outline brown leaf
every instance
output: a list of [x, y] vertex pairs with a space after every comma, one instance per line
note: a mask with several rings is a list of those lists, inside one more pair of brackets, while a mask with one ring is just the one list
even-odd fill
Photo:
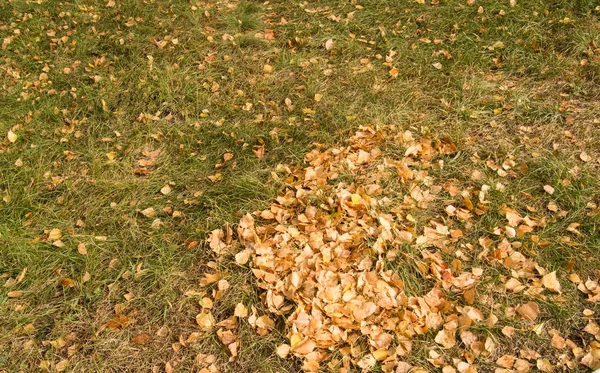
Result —
[[114, 330], [124, 328], [129, 325], [132, 321], [130, 318], [122, 314], [118, 314], [109, 320], [106, 324], [107, 327]]
[[83, 243], [79, 243], [77, 247], [77, 251], [82, 255], [87, 255], [88, 252], [87, 251], [85, 243], [81, 242]]
[[533, 302], [529, 302], [520, 306], [516, 309], [517, 313], [525, 319], [530, 320], [535, 320], [538, 316], [540, 311], [539, 306], [537, 303]]
[[261, 159], [264, 157], [265, 149], [264, 144], [260, 145], [255, 145], [253, 151], [257, 158]]
[[156, 216], [156, 212], [153, 207], [150, 207], [145, 209], [139, 212], [143, 215], [148, 218], [153, 218]]
[[509, 355], [503, 355], [503, 356], [497, 359], [496, 362], [497, 365], [504, 368], [512, 368], [516, 360], [517, 359], [513, 356]]
[[151, 340], [151, 336], [149, 334], [145, 333], [140, 333], [133, 337], [132, 340], [135, 344], [142, 345], [147, 343]]
[[555, 271], [554, 271], [543, 276], [542, 281], [543, 286], [547, 289], [553, 292], [560, 293], [561, 289], [561, 286], [557, 278], [556, 273]]
[[69, 360], [67, 359], [63, 359], [55, 365], [55, 371], [58, 372], [62, 372], [66, 370], [69, 365]]
[[304, 355], [306, 355], [312, 352], [316, 347], [316, 343], [310, 339], [309, 338], [305, 338], [296, 345], [292, 347], [292, 351], [297, 354]]
[[66, 288], [70, 288], [75, 287], [75, 281], [70, 278], [66, 277], [66, 278], [61, 279], [60, 284], [64, 287]]

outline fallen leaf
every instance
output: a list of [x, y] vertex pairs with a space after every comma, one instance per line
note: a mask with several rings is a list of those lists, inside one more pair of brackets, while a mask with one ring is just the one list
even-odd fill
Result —
[[291, 347], [287, 344], [282, 344], [276, 348], [276, 354], [281, 358], [286, 358], [288, 355], [290, 351]]
[[7, 136], [8, 139], [10, 143], [15, 143], [18, 138], [18, 136], [11, 130], [9, 130]]
[[79, 243], [77, 247], [77, 251], [82, 255], [87, 255], [88, 253], [85, 243], [81, 242], [83, 243]]
[[334, 46], [334, 41], [332, 39], [328, 39], [325, 43], [324, 46], [327, 51], [332, 50]]
[[591, 157], [585, 152], [582, 152], [579, 157], [580, 157], [580, 158], [583, 162], [587, 162], [591, 161]]
[[261, 146], [255, 146], [253, 150], [253, 152], [257, 157], [257, 158], [261, 159], [264, 157], [265, 149], [264, 145], [259, 145]]
[[168, 184], [164, 186], [160, 189], [161, 194], [166, 195], [168, 195], [172, 190], [171, 188]]
[[62, 233], [60, 229], [54, 228], [53, 230], [52, 228], [48, 234], [48, 240], [53, 241], [55, 241], [61, 239], [62, 235]]
[[316, 347], [316, 343], [310, 339], [308, 338], [304, 338], [304, 339], [294, 346], [292, 346], [292, 351], [297, 354], [302, 355], [306, 355], [312, 352]]
[[246, 318], [248, 315], [248, 310], [242, 303], [238, 303], [235, 308], [234, 312], [234, 316], [242, 318]]
[[149, 334], [145, 333], [140, 333], [133, 337], [132, 340], [135, 344], [142, 345], [147, 343], [151, 340], [151, 336]]
[[148, 218], [153, 218], [156, 216], [156, 212], [152, 206], [141, 211], [142, 215], [143, 215]]
[[63, 287], [67, 288], [71, 288], [75, 286], [75, 281], [70, 278], [66, 277], [62, 279], [61, 279], [60, 283]]
[[69, 365], [69, 360], [67, 359], [63, 359], [55, 365], [55, 371], [58, 372], [62, 372], [66, 370]]
[[7, 293], [7, 297], [10, 298], [19, 298], [23, 296], [23, 292], [19, 290], [15, 290], [17, 291], [11, 291]]
[[557, 278], [556, 273], [555, 271], [554, 271], [543, 276], [542, 281], [543, 286], [547, 289], [553, 292], [560, 293], [561, 289], [561, 286]]
[[554, 194], [555, 190], [552, 186], [548, 185], [544, 185], [544, 187], [543, 188], [545, 192], [551, 195]]
[[530, 320], [535, 320], [538, 316], [540, 311], [539, 306], [537, 303], [533, 302], [529, 302], [527, 303], [522, 305], [517, 308], [517, 313], [525, 319]]

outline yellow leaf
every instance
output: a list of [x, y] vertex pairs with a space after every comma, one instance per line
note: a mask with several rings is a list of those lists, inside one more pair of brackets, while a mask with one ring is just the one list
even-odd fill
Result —
[[351, 197], [351, 199], [352, 205], [356, 206], [357, 205], [361, 202], [362, 199], [360, 195], [356, 194], [352, 194]]
[[9, 130], [7, 135], [8, 141], [12, 143], [16, 142], [16, 141], [18, 137], [12, 130]]
[[201, 328], [202, 330], [209, 331], [214, 327], [215, 323], [215, 321], [213, 315], [209, 312], [202, 312], [196, 316], [196, 320], [198, 324]]
[[60, 229], [55, 228], [51, 230], [50, 231], [48, 234], [48, 240], [53, 241], [59, 240], [62, 236], [62, 233]]
[[65, 360], [62, 360], [58, 363], [55, 366], [55, 371], [58, 372], [62, 372], [66, 370], [66, 369], [69, 365], [69, 360], [67, 359], [63, 359]]
[[170, 186], [168, 184], [164, 186], [160, 189], [161, 194], [166, 195], [167, 195], [172, 191]]
[[248, 316], [248, 309], [242, 303], [238, 303], [235, 308], [234, 315], [235, 316], [237, 317], [244, 318]]

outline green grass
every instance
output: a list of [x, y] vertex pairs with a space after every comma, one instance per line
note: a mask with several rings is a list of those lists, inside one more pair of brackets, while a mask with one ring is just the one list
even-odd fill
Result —
[[[113, 8], [104, 1], [42, 1], [14, 0], [0, 3], [0, 41], [12, 39], [0, 53], [0, 132], [4, 137], [11, 128], [19, 139], [0, 143], [0, 263], [1, 281], [13, 280], [27, 267], [23, 281], [0, 291], [0, 372], [34, 371], [45, 360], [52, 370], [57, 362], [68, 357], [71, 371], [145, 371], [169, 362], [180, 372], [200, 369], [193, 359], [200, 351], [227, 360], [227, 351], [212, 334], [174, 353], [172, 344], [196, 331], [197, 298], [183, 296], [187, 290], [197, 290], [211, 255], [204, 241], [211, 230], [239, 220], [242, 215], [268, 205], [280, 188], [269, 176], [279, 163], [297, 164], [314, 143], [340, 144], [361, 124], [388, 124], [423, 135], [452, 138], [461, 152], [438, 176], [457, 179], [473, 170], [472, 155], [502, 161], [508, 154], [529, 165], [529, 172], [510, 183], [503, 194], [495, 196], [491, 210], [505, 202], [521, 210], [533, 204], [550, 222], [538, 235], [553, 244], [537, 251], [539, 262], [558, 270], [574, 259], [576, 271], [597, 278], [600, 261], [599, 216], [588, 217], [590, 203], [600, 204], [598, 153], [600, 146], [600, 50], [600, 11], [595, 0], [518, 1], [514, 8], [506, 1], [440, 1], [438, 5], [404, 1], [336, 2], [243, 1], [213, 2], [116, 0]], [[286, 339], [283, 319], [277, 332], [259, 339], [246, 324], [239, 333], [242, 343], [239, 358], [222, 371], [267, 372], [298, 371], [298, 362], [279, 359], [272, 350]], [[224, 314], [241, 301], [263, 307], [250, 274], [232, 264], [232, 291], [215, 306]], [[101, 330], [119, 304], [125, 304], [125, 313], [137, 321], [122, 330]], [[569, 332], [570, 315], [551, 307], [549, 316]], [[144, 176], [139, 161], [145, 151], [161, 151]], [[491, 214], [481, 219], [477, 232], [490, 231], [503, 217]], [[556, 219], [544, 208], [551, 199], [569, 214]], [[60, 228], [64, 247], [51, 246], [46, 231]], [[153, 335], [150, 343], [141, 347], [130, 341], [140, 331]], [[572, 222], [580, 222], [580, 235], [564, 232]], [[251, 150], [264, 142], [265, 156], [259, 160]], [[152, 206], [158, 215], [149, 219], [139, 212]], [[233, 153], [233, 159], [215, 169], [225, 153]], [[578, 155], [585, 150], [594, 160], [583, 164]], [[67, 340], [65, 347], [56, 348], [44, 341]], [[556, 187], [553, 197], [543, 193], [545, 183]], [[416, 273], [406, 268], [401, 271], [409, 283]], [[261, 38], [267, 28], [274, 31], [274, 41]], [[559, 239], [567, 235], [580, 246], [569, 246]], [[11, 290], [23, 290], [22, 298], [7, 298]], [[60, 284], [65, 277], [76, 281], [70, 289]], [[335, 48], [328, 52], [322, 44], [333, 38]], [[170, 331], [164, 338], [155, 335], [163, 325]], [[166, 196], [159, 191], [168, 182], [173, 190]], [[214, 184], [207, 177], [220, 172], [222, 179]], [[532, 201], [519, 198], [521, 191], [534, 195]], [[383, 63], [392, 50], [396, 53], [388, 67]], [[78, 244], [85, 243], [88, 255], [78, 253]], [[387, 73], [393, 67], [400, 69], [395, 79]], [[488, 183], [501, 181], [490, 172]], [[265, 73], [264, 65], [274, 66], [273, 73]], [[571, 172], [575, 165], [581, 169], [575, 177]], [[34, 330], [22, 331], [31, 322]]]

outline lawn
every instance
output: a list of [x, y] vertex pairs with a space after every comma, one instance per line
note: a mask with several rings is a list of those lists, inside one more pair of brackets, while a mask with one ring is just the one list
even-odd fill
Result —
[[0, 372], [296, 372], [300, 371], [433, 372], [589, 372], [600, 366], [600, 4], [594, 0], [241, 1], [149, 0], [3, 0], [0, 9]]

